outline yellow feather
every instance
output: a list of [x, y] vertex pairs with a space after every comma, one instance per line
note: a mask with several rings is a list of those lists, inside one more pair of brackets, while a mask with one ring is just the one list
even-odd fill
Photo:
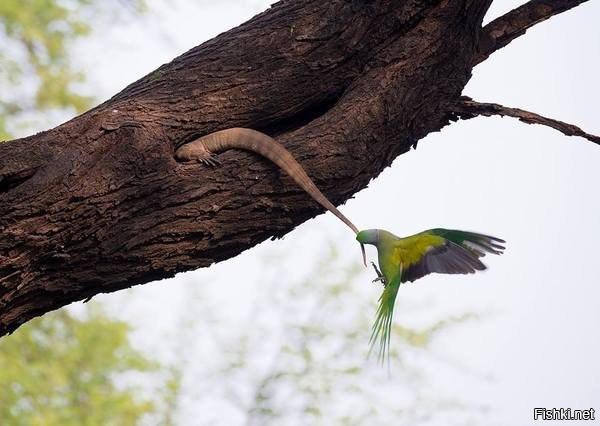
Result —
[[424, 232], [408, 237], [399, 239], [394, 243], [393, 258], [394, 263], [403, 265], [405, 269], [421, 261], [428, 251], [431, 249], [445, 244], [446, 240], [439, 236]]

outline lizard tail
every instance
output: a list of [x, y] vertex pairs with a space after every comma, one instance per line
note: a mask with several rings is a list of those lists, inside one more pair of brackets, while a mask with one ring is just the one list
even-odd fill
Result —
[[241, 149], [257, 153], [273, 162], [289, 175], [294, 181], [299, 186], [311, 196], [314, 200], [333, 214], [349, 227], [354, 233], [358, 233], [358, 228], [330, 202], [314, 183], [290, 152], [284, 147], [272, 138], [265, 134], [255, 130], [246, 128], [231, 128], [212, 133], [183, 146], [190, 150], [196, 145], [195, 150], [200, 151], [206, 151], [214, 153], [232, 149]]
[[[206, 162], [211, 165], [214, 161], [211, 154], [231, 149], [241, 149], [257, 153], [273, 162], [289, 175], [294, 181], [298, 185], [310, 195], [314, 200], [333, 214], [350, 228], [355, 234], [359, 232], [358, 228], [330, 202], [314, 183], [290, 152], [284, 147], [272, 138], [265, 134], [252, 129], [244, 128], [230, 128], [206, 135], [180, 147], [175, 154], [178, 159], [185, 161], [194, 160]], [[364, 266], [366, 266], [366, 255], [364, 245], [361, 243], [361, 248]]]

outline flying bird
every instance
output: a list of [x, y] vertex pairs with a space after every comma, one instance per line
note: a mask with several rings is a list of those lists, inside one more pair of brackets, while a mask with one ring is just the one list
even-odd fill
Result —
[[356, 238], [359, 243], [373, 245], [377, 248], [379, 268], [372, 262], [374, 268], [378, 276], [374, 281], [381, 281], [384, 285], [370, 339], [371, 351], [378, 342], [380, 363], [389, 355], [389, 348], [393, 313], [396, 296], [401, 283], [416, 280], [431, 273], [458, 274], [469, 274], [487, 268], [480, 260], [486, 253], [501, 254], [504, 249], [504, 240], [490, 236], [471, 232], [436, 228], [403, 238], [381, 229], [371, 229], [358, 232]]

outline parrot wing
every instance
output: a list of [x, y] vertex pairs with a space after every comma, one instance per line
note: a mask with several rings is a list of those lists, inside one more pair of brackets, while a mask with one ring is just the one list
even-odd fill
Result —
[[395, 255], [403, 267], [401, 282], [412, 281], [431, 273], [460, 274], [467, 274], [486, 269], [486, 266], [478, 259], [488, 253], [501, 254], [505, 247], [501, 245], [506, 241], [495, 237], [471, 232], [438, 228], [426, 231], [406, 238], [399, 239], [395, 244]]
[[437, 228], [404, 238], [399, 238], [385, 246], [384, 256], [380, 258], [380, 267], [387, 265], [397, 265], [390, 268], [382, 268], [385, 274], [387, 272], [384, 290], [379, 300], [379, 304], [370, 339], [370, 354], [377, 344], [379, 350], [378, 359], [382, 363], [387, 356], [389, 362], [389, 352], [393, 313], [396, 297], [401, 283], [415, 280], [431, 273], [462, 274], [473, 273], [487, 268], [479, 259], [487, 253], [501, 254], [504, 249], [504, 240], [491, 236], [470, 232]]

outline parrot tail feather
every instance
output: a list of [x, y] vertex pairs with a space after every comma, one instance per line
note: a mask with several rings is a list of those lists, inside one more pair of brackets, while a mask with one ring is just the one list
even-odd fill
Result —
[[369, 357], [377, 344], [378, 347], [378, 360], [382, 365], [387, 357], [389, 363], [389, 353], [393, 314], [395, 301], [400, 284], [400, 275], [398, 278], [387, 284], [379, 300], [379, 306], [376, 315], [376, 319], [372, 329], [372, 333], [368, 343], [370, 344]]

